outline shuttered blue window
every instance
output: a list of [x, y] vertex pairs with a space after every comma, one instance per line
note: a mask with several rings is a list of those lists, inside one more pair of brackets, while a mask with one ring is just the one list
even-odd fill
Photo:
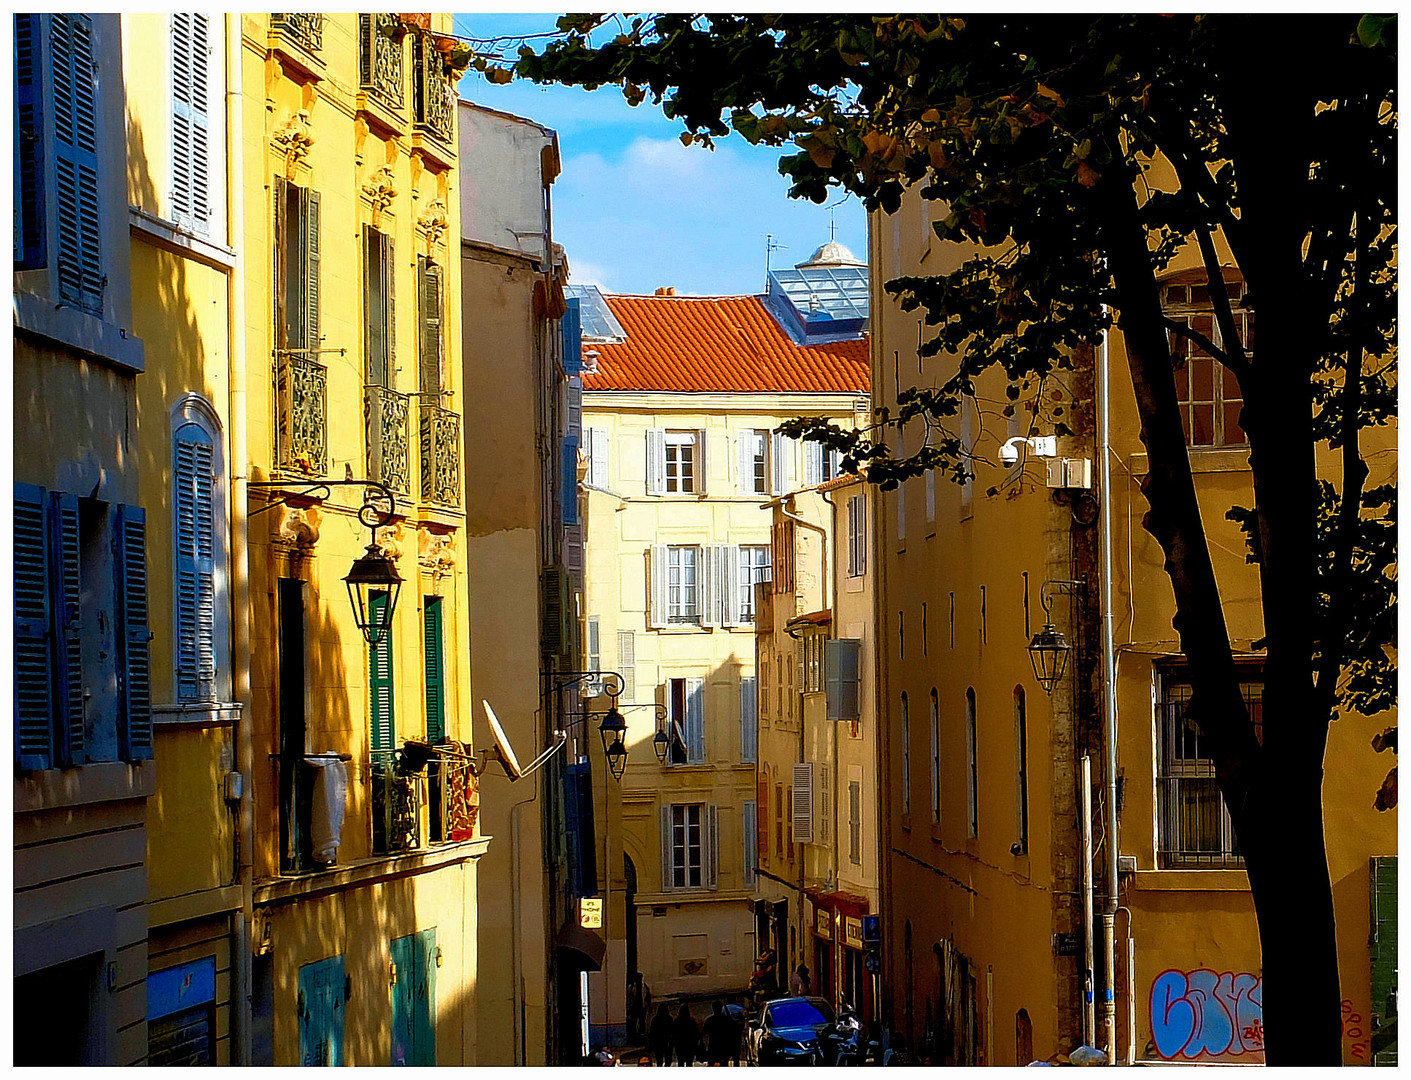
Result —
[[104, 279], [102, 268], [97, 137], [97, 59], [92, 22], [86, 15], [56, 14], [50, 16], [50, 49], [51, 99], [53, 113], [58, 292], [61, 298], [86, 311], [102, 315]]
[[131, 761], [153, 758], [149, 647], [151, 638], [147, 602], [148, 585], [146, 561], [145, 511], [140, 507], [119, 506], [116, 518], [115, 575], [118, 586], [119, 650], [122, 658], [120, 681], [119, 744], [123, 759]]
[[342, 955], [300, 966], [296, 1004], [299, 1024], [301, 1066], [340, 1066], [344, 1064], [343, 1047], [348, 984]]
[[579, 523], [577, 472], [578, 439], [574, 437], [566, 437], [562, 442], [562, 520], [564, 525], [571, 526]]
[[176, 223], [206, 236], [210, 231], [212, 212], [210, 194], [210, 18], [206, 13], [177, 13], [171, 14], [172, 116], [172, 209]]
[[174, 436], [173, 457], [176, 631], [176, 699], [183, 703], [214, 701], [216, 696], [215, 585], [215, 446], [211, 434], [196, 424], [187, 423], [179, 426]]
[[581, 343], [581, 299], [574, 297], [566, 300], [566, 310], [561, 322], [563, 349], [563, 369], [566, 374], [571, 376], [579, 374], [582, 368]]
[[42, 267], [46, 262], [45, 244], [46, 240], [44, 166], [45, 156], [41, 17], [36, 14], [15, 14], [14, 19], [15, 111], [14, 147], [14, 206], [15, 210], [14, 259], [16, 271]]
[[436, 929], [430, 929], [395, 939], [390, 944], [390, 954], [393, 967], [391, 1061], [392, 1066], [431, 1067], [436, 1066], [435, 1017]]
[[424, 669], [426, 688], [426, 735], [429, 742], [436, 743], [443, 741], [446, 737], [445, 714], [445, 686], [444, 631], [441, 597], [424, 597]]
[[[370, 646], [370, 684], [371, 748], [375, 751], [393, 749], [395, 742], [395, 729], [393, 707], [393, 627], [388, 625], [376, 645]], [[384, 621], [388, 598], [386, 591], [375, 591], [370, 596], [369, 603], [376, 622]]]
[[51, 667], [53, 650], [49, 564], [44, 490], [27, 484], [14, 484], [14, 597], [16, 745], [17, 762], [20, 769], [45, 769], [52, 764], [53, 708]]

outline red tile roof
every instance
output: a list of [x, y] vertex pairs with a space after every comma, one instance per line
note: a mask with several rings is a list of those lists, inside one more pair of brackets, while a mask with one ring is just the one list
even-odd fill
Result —
[[584, 351], [597, 350], [597, 373], [583, 375], [584, 391], [868, 393], [870, 369], [866, 339], [805, 346], [795, 345], [758, 296], [701, 297], [605, 295], [606, 302], [627, 333], [625, 343], [584, 343]]

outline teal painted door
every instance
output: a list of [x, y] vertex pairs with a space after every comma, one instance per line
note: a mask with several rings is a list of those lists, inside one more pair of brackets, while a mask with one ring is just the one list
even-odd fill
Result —
[[392, 987], [392, 1066], [435, 1066], [435, 1005], [436, 931], [432, 929], [395, 939], [391, 943], [391, 959], [395, 969], [395, 981]]
[[343, 1066], [343, 1043], [347, 984], [343, 957], [337, 956], [301, 966], [299, 970], [298, 1008], [300, 1031], [300, 1066]]

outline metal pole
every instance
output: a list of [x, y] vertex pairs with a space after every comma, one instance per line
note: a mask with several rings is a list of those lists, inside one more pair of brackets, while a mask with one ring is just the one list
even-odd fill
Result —
[[1084, 937], [1083, 1038], [1085, 1044], [1092, 1047], [1095, 1036], [1095, 1017], [1093, 984], [1094, 958], [1094, 928], [1092, 862], [1092, 839], [1091, 758], [1085, 754], [1080, 761], [1079, 821], [1081, 845], [1080, 880]]
[[1098, 349], [1097, 392], [1099, 405], [1097, 422], [1101, 521], [1099, 531], [1101, 562], [1099, 589], [1101, 598], [1104, 772], [1106, 790], [1105, 801], [1106, 894], [1102, 920], [1104, 958], [1105, 962], [1102, 1010], [1103, 1041], [1101, 1048], [1107, 1052], [1109, 1063], [1115, 1063], [1116, 1050], [1115, 1033], [1116, 1014], [1115, 993], [1115, 918], [1118, 905], [1119, 857], [1117, 800], [1117, 700], [1112, 591], [1112, 515], [1110, 457], [1108, 336], [1105, 330]]

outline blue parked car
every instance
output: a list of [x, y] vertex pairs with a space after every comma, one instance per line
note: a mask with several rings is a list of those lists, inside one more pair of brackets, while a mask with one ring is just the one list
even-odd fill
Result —
[[762, 1008], [760, 1016], [751, 1022], [749, 1037], [749, 1056], [752, 1064], [762, 1066], [785, 1065], [818, 1065], [824, 1063], [823, 1032], [834, 1022], [832, 1007], [825, 999], [817, 997], [789, 997], [766, 1002]]

